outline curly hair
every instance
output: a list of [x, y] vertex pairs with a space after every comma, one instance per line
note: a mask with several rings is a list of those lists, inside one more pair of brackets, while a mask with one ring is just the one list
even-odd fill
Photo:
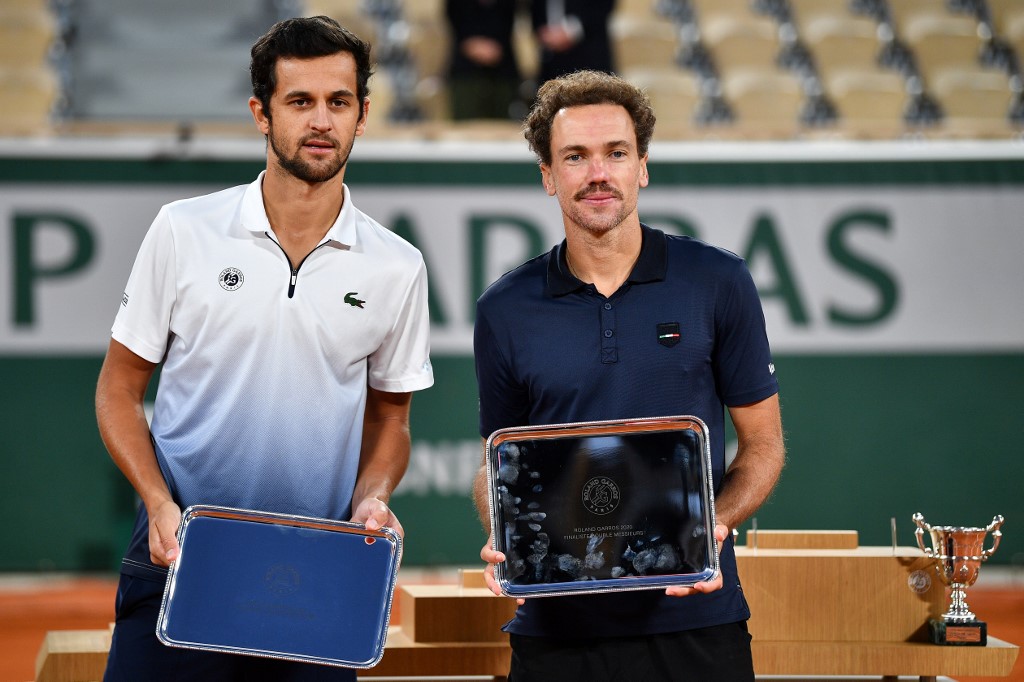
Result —
[[547, 81], [539, 88], [535, 102], [524, 123], [524, 136], [542, 164], [550, 165], [552, 160], [551, 143], [551, 130], [555, 115], [562, 109], [569, 107], [598, 104], [617, 104], [626, 109], [632, 119], [637, 140], [638, 151], [641, 157], [646, 154], [654, 129], [656, 119], [648, 97], [642, 90], [618, 76], [598, 71], [582, 70]]
[[371, 45], [343, 27], [336, 21], [326, 16], [313, 16], [288, 19], [278, 22], [254, 43], [251, 49], [250, 76], [254, 95], [261, 103], [265, 113], [270, 119], [270, 101], [276, 86], [276, 65], [279, 58], [295, 58], [304, 59], [329, 56], [348, 51], [353, 57], [356, 64], [357, 98], [361, 104], [369, 94], [368, 82], [372, 72], [370, 56]]

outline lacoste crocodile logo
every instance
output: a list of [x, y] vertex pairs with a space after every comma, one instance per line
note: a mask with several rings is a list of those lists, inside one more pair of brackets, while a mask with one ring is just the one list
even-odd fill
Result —
[[363, 304], [366, 301], [355, 298], [356, 292], [350, 292], [345, 294], [344, 298], [344, 302], [354, 307], [362, 309], [364, 308]]

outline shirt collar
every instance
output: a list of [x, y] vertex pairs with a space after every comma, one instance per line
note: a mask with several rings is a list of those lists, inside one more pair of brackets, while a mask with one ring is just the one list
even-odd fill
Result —
[[[251, 232], [261, 234], [270, 234], [272, 231], [263, 201], [262, 184], [266, 171], [259, 173], [259, 177], [246, 188], [243, 198], [241, 212], [241, 221], [244, 228]], [[350, 248], [356, 244], [356, 211], [352, 203], [349, 188], [343, 184], [343, 204], [340, 212], [334, 223], [324, 236], [326, 240], [333, 241]]]
[[[667, 257], [666, 236], [662, 231], [651, 228], [641, 223], [642, 242], [637, 261], [626, 281], [633, 283], [642, 283], [664, 280], [667, 269]], [[549, 254], [547, 274], [547, 291], [550, 296], [555, 297], [571, 293], [587, 285], [570, 273], [566, 258], [566, 242], [564, 239], [560, 244], [556, 245]]]

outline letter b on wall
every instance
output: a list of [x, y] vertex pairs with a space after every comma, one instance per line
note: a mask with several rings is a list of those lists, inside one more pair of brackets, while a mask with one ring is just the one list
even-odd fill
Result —
[[[34, 323], [36, 316], [35, 303], [36, 285], [45, 280], [66, 277], [85, 268], [92, 259], [95, 248], [95, 238], [84, 222], [67, 215], [48, 213], [19, 213], [14, 216], [13, 225], [14, 280], [13, 295], [14, 325], [26, 326]], [[64, 244], [58, 248], [51, 248], [60, 243]]]

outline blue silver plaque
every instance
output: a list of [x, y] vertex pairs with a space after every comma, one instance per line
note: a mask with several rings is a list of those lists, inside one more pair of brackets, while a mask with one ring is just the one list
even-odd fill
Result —
[[715, 578], [719, 570], [707, 425], [694, 416], [665, 417], [509, 428], [496, 431], [486, 441], [486, 467], [494, 548], [505, 555], [506, 561], [496, 566], [495, 577], [504, 594], [520, 598], [688, 586]]
[[401, 556], [401, 537], [389, 527], [372, 531], [357, 523], [199, 505], [185, 509], [178, 537], [181, 552], [170, 567], [157, 626], [157, 637], [166, 645], [356, 668], [373, 667], [383, 655], [395, 583]]

